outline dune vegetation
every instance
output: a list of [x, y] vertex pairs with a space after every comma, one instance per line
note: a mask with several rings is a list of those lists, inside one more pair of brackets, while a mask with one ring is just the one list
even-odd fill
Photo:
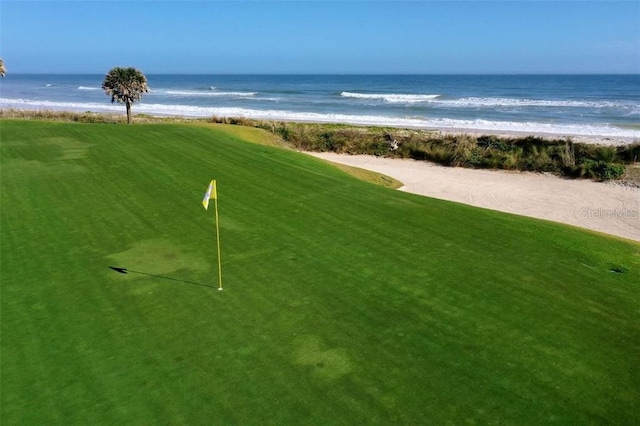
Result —
[[458, 133], [444, 133], [432, 130], [413, 130], [373, 127], [357, 127], [345, 125], [280, 122], [264, 122], [241, 119], [232, 120], [214, 118], [215, 121], [259, 127], [277, 134], [297, 149], [311, 151], [362, 154], [429, 161], [447, 166], [459, 167], [511, 170], [554, 173], [561, 176], [602, 180], [617, 180], [624, 177], [627, 166], [635, 167], [640, 156], [640, 142], [615, 146], [606, 146], [594, 144], [575, 143], [569, 138], [548, 138], [537, 136], [506, 136]]

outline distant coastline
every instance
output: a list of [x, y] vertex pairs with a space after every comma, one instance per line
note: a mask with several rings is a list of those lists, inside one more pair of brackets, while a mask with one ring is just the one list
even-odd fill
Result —
[[[628, 145], [640, 142], [640, 134], [634, 137], [586, 135], [563, 133], [557, 133], [517, 131], [493, 130], [469, 128], [446, 128], [396, 125], [372, 123], [362, 123], [345, 121], [341, 122], [317, 121], [275, 117], [267, 118], [254, 118], [242, 116], [229, 116], [228, 119], [235, 120], [261, 120], [277, 122], [348, 125], [363, 127], [372, 127], [432, 131], [447, 135], [493, 136], [507, 138], [511, 137], [518, 138], [530, 136], [546, 139], [570, 139], [575, 143], [610, 146]], [[76, 109], [23, 108], [5, 107], [0, 104], [0, 118], [8, 118], [22, 115], [26, 116], [35, 115], [49, 116], [55, 119], [56, 115], [96, 114], [104, 117], [108, 121], [118, 122], [124, 119], [123, 108], [119, 105], [103, 110], [92, 111]], [[139, 112], [132, 114], [138, 120], [149, 121], [149, 119], [168, 120], [176, 119], [181, 120], [208, 120], [219, 116], [193, 116], [177, 114], [148, 114], [141, 111], [137, 104], [133, 109]]]
[[[640, 75], [617, 74], [613, 75], [545, 75], [541, 74], [459, 75], [318, 74], [259, 75], [249, 74], [199, 75], [148, 74], [150, 92], [133, 106], [133, 113], [160, 116], [197, 118], [224, 117], [241, 117], [254, 120], [349, 124], [353, 125], [436, 130], [443, 132], [523, 136], [570, 137], [585, 143], [624, 144], [640, 140]], [[0, 81], [0, 108], [111, 113], [118, 114], [123, 111], [120, 105], [110, 103], [101, 88], [102, 74], [57, 75], [37, 74], [12, 74]]]

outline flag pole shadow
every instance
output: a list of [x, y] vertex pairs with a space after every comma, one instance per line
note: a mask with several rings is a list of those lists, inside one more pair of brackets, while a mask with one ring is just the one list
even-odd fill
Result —
[[216, 288], [216, 287], [200, 283], [169, 277], [164, 276], [155, 274], [145, 273], [147, 272], [134, 271], [126, 268], [122, 268], [111, 266], [109, 268], [119, 273], [124, 274], [132, 273], [137, 274], [143, 275], [169, 280], [175, 281], [187, 284], [201, 286], [201, 287]]

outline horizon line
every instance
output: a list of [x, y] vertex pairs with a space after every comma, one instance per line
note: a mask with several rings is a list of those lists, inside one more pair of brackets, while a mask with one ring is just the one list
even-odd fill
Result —
[[[582, 75], [640, 75], [640, 71], [636, 72], [440, 72], [426, 73], [404, 72], [306, 72], [282, 72], [264, 73], [242, 72], [147, 72], [140, 70], [147, 75], [233, 75], [256, 76], [360, 76], [424, 76], [495, 76], [500, 75], [509, 76], [513, 75], [528, 76], [552, 76], [565, 75], [569, 76]], [[6, 78], [12, 75], [101, 75], [105, 72], [13, 72], [6, 74]]]

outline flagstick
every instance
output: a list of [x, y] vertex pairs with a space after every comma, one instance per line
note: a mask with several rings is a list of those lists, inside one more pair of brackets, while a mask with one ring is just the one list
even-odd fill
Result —
[[221, 261], [220, 241], [219, 230], [218, 204], [217, 201], [217, 188], [216, 191], [216, 195], [214, 199], [215, 207], [216, 229], [217, 242], [218, 264], [219, 287], [218, 290], [223, 290], [222, 285]]

